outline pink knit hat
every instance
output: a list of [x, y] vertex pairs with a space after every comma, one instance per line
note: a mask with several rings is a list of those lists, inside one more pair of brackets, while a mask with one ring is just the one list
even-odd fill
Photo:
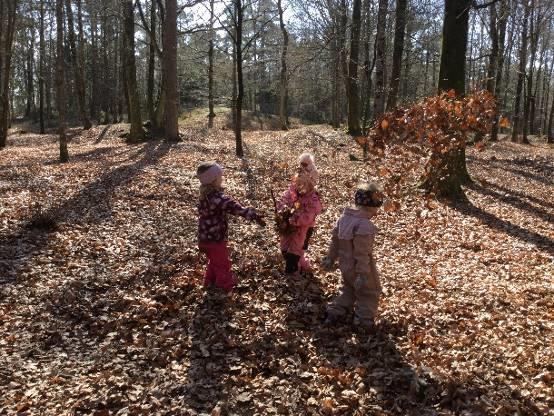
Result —
[[200, 165], [197, 171], [197, 177], [202, 185], [207, 185], [213, 182], [220, 176], [223, 174], [223, 168], [215, 162], [204, 163]]
[[299, 158], [299, 163], [298, 176], [305, 176], [304, 180], [308, 181], [314, 186], [316, 186], [319, 178], [319, 174], [315, 165], [314, 156], [310, 153], [303, 153]]

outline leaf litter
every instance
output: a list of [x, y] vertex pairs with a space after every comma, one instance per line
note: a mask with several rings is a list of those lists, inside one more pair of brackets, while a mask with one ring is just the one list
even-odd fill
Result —
[[[121, 129], [98, 126], [71, 139], [71, 163], [58, 165], [55, 135], [13, 135], [0, 156], [0, 414], [60, 414], [125, 415], [179, 414], [466, 415], [550, 414], [553, 407], [552, 295], [553, 257], [553, 150], [539, 143], [529, 146], [500, 142], [481, 149], [468, 149], [468, 164], [475, 182], [466, 189], [467, 201], [450, 205], [421, 194], [416, 186], [425, 158], [400, 143], [362, 162], [360, 147], [343, 134], [323, 126], [304, 127], [284, 132], [245, 132], [246, 158], [235, 159], [231, 131], [187, 129], [182, 144], [151, 142], [129, 147], [117, 137]], [[216, 160], [224, 165], [226, 190], [242, 202], [272, 215], [270, 191], [283, 192], [292, 174], [297, 154], [312, 150], [321, 173], [320, 192], [326, 208], [320, 218], [309, 254], [315, 264], [325, 253], [331, 229], [360, 179], [370, 178], [382, 181], [389, 199], [376, 222], [380, 230], [375, 251], [384, 289], [376, 333], [360, 336], [348, 325], [331, 330], [322, 325], [326, 302], [338, 291], [340, 275], [316, 269], [314, 275], [288, 282], [284, 276], [274, 228], [263, 229], [232, 219], [230, 247], [239, 284], [233, 299], [202, 289], [203, 260], [196, 250], [196, 167], [200, 160]]]

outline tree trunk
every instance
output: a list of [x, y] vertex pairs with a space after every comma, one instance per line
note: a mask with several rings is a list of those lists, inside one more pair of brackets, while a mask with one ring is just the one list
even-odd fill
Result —
[[361, 88], [361, 105], [362, 131], [365, 132], [369, 118], [370, 108], [370, 102], [372, 82], [371, 78], [375, 61], [375, 47], [372, 53], [370, 49], [370, 39], [372, 31], [370, 4], [370, 0], [364, 0], [362, 8], [364, 14], [363, 19], [364, 35], [363, 48], [364, 52], [363, 77]]
[[[348, 73], [347, 50], [346, 39], [346, 35], [348, 23], [348, 6], [346, 0], [341, 0], [339, 10], [340, 11], [339, 18], [339, 37], [340, 59], [340, 64], [342, 81], [342, 85], [339, 85], [339, 102], [338, 100], [339, 118], [342, 123], [344, 115], [344, 107], [342, 103], [341, 97], [348, 97], [348, 81], [349, 77]], [[344, 93], [341, 92], [341, 86], [343, 89]]]
[[387, 104], [387, 109], [390, 110], [396, 106], [401, 74], [402, 58], [403, 52], [406, 21], [407, 0], [396, 0], [395, 25], [395, 32], [393, 52], [392, 70], [391, 77], [389, 94]]
[[547, 72], [545, 71], [543, 82], [543, 100], [542, 98], [543, 104], [541, 105], [542, 111], [542, 121], [543, 119], [542, 130], [543, 134], [549, 135], [548, 130], [548, 124], [549, 120], [548, 113], [548, 104], [550, 100], [550, 96], [551, 92], [550, 84], [549, 82], [554, 72], [554, 58], [553, 56], [550, 66], [550, 70]]
[[157, 18], [156, 5], [156, 1], [152, 0], [151, 2], [150, 17], [150, 25], [151, 29], [149, 33], [149, 55], [148, 64], [147, 87], [147, 109], [150, 120], [153, 124], [155, 117], [154, 88], [155, 88], [155, 69], [156, 47], [156, 22]]
[[54, 30], [53, 24], [55, 19], [49, 19], [49, 32], [48, 53], [48, 69], [46, 77], [46, 89], [45, 93], [46, 107], [46, 117], [49, 125], [53, 117], [52, 104], [52, 92], [55, 88], [55, 82], [53, 78], [53, 72], [56, 72], [51, 69], [55, 68], [55, 61], [54, 63], [55, 55], [55, 42], [52, 42]]
[[235, 127], [236, 155], [239, 157], [243, 157], [242, 132], [242, 104], [244, 93], [243, 76], [242, 47], [243, 11], [242, 0], [234, 0], [235, 6], [236, 21], [235, 40], [236, 68], [237, 89], [237, 93], [235, 109]]
[[25, 69], [26, 77], [26, 106], [25, 117], [27, 118], [32, 116], [34, 112], [35, 108], [34, 101], [34, 54], [35, 34], [34, 27], [33, 25], [30, 26], [29, 41], [29, 46], [28, 53], [26, 59], [26, 71]]
[[40, 134], [45, 134], [44, 111], [44, 89], [45, 67], [44, 63], [45, 57], [45, 41], [44, 30], [45, 32], [44, 21], [45, 14], [44, 5], [44, 0], [40, 0], [40, 8], [39, 49], [39, 116]]
[[496, 5], [492, 4], [489, 10], [490, 33], [491, 41], [491, 50], [489, 58], [489, 63], [487, 71], [487, 75], [486, 88], [489, 92], [494, 93], [496, 85], [496, 78], [498, 65], [499, 51], [499, 35], [498, 31]]
[[417, 82], [415, 85], [415, 91], [412, 95], [409, 86], [414, 84], [410, 76], [412, 45], [411, 39], [410, 39], [412, 31], [412, 25], [409, 21], [406, 27], [405, 48], [405, 56], [404, 73], [399, 80], [403, 78], [402, 87], [402, 92], [401, 96], [403, 100], [413, 96], [417, 96]]
[[360, 118], [360, 97], [358, 73], [359, 50], [361, 22], [361, 0], [354, 0], [353, 5], [353, 9], [351, 31], [350, 52], [348, 70], [348, 83], [347, 81], [348, 92], [347, 96], [348, 100], [348, 133], [354, 136], [361, 135]]
[[[506, 31], [509, 12], [507, 4], [503, 3], [500, 8], [500, 18], [496, 10], [496, 5], [491, 5], [491, 32], [492, 30], [492, 20], [494, 18], [497, 43], [498, 47], [498, 53], [496, 61], [496, 70], [494, 84], [494, 94], [496, 98], [497, 104], [500, 108], [501, 104], [501, 98], [502, 91], [501, 89], [505, 56], [505, 45]], [[499, 113], [494, 118], [490, 137], [490, 141], [498, 141], [498, 127], [500, 110]]]
[[554, 94], [552, 94], [552, 103], [550, 106], [550, 116], [548, 119], [548, 126], [546, 134], [547, 136], [547, 140], [546, 138], [547, 143], [554, 143], [554, 130], [552, 129], [554, 121]]
[[163, 28], [163, 58], [164, 68], [163, 75], [165, 76], [166, 98], [164, 121], [165, 138], [169, 141], [179, 141], [178, 117], [179, 97], [177, 70], [177, 0], [166, 0], [165, 17]]
[[468, 31], [469, 11], [471, 4], [471, 0], [445, 0], [445, 14], [443, 30], [440, 67], [439, 72], [439, 81], [438, 88], [439, 92], [453, 89], [457, 95], [465, 95], [465, 78], [466, 58]]
[[69, 161], [69, 156], [67, 144], [65, 115], [66, 107], [65, 86], [64, 63], [64, 9], [63, 0], [56, 0], [57, 47], [56, 62], [56, 93], [59, 124], [59, 140], [60, 162], [64, 163]]
[[112, 28], [108, 21], [108, 17], [106, 11], [101, 15], [102, 19], [101, 23], [102, 27], [102, 43], [100, 49], [102, 53], [102, 63], [100, 67], [102, 70], [101, 80], [102, 78], [101, 96], [100, 94], [101, 102], [101, 108], [103, 115], [103, 124], [110, 124], [110, 112], [111, 90], [108, 85], [110, 81], [111, 75], [109, 60], [109, 40], [112, 36]]
[[98, 119], [98, 91], [99, 87], [98, 76], [98, 29], [97, 14], [92, 5], [90, 12], [91, 48], [90, 50], [91, 60], [91, 78], [90, 101], [89, 105], [90, 107], [90, 115], [92, 119]]
[[386, 59], [386, 22], [388, 2], [387, 0], [379, 0], [379, 4], [377, 20], [377, 30], [375, 44], [376, 49], [375, 82], [375, 93], [373, 117], [377, 118], [382, 115], [385, 109], [386, 93], [385, 89], [386, 81], [385, 71]]
[[[237, 63], [236, 44], [233, 38], [232, 47], [232, 71], [231, 75], [232, 81], [232, 97], [231, 101], [232, 101], [231, 107], [232, 119], [232, 124], [233, 130], [235, 130], [237, 121], [236, 116], [237, 90]], [[236, 38], [236, 27], [234, 30], [234, 35]]]
[[[440, 67], [438, 92], [453, 90], [458, 95], [465, 95], [465, 65], [467, 46], [469, 12], [471, 5], [471, 0], [445, 0], [445, 9]], [[463, 197], [461, 185], [469, 183], [471, 179], [467, 170], [465, 154], [465, 142], [461, 142], [461, 146], [454, 148], [445, 154], [435, 153], [430, 157], [435, 162], [430, 164], [432, 171], [427, 176], [422, 186], [429, 191], [435, 192], [439, 196], [455, 199]]]
[[338, 34], [338, 24], [337, 19], [333, 19], [334, 23], [332, 45], [331, 51], [333, 55], [332, 58], [333, 62], [332, 67], [332, 84], [333, 96], [331, 112], [331, 123], [334, 128], [339, 128], [340, 124], [340, 108], [339, 110], [340, 102], [340, 50]]
[[214, 23], [214, 0], [210, 0], [210, 26], [208, 52], [208, 105], [209, 109], [208, 118], [208, 128], [212, 128], [214, 123], [215, 114], [214, 109], [214, 42], [215, 38]]
[[283, 18], [282, 0], [278, 0], [277, 3], [279, 15], [279, 21], [283, 39], [283, 45], [281, 55], [280, 82], [280, 91], [279, 112], [281, 128], [283, 130], [288, 130], [287, 100], [288, 96], [287, 63], [287, 54], [289, 39], [289, 35], [286, 29]]
[[527, 51], [528, 36], [527, 31], [527, 26], [529, 18], [530, 10], [525, 0], [524, 7], [524, 14], [521, 38], [522, 38], [521, 43], [519, 62], [519, 68], [518, 79], [516, 89], [513, 122], [513, 127], [511, 139], [512, 142], [517, 142], [521, 127], [523, 126], [521, 110], [521, 103], [523, 87], [525, 78]]
[[0, 31], [0, 149], [6, 146], [9, 125], [10, 105], [10, 84], [11, 64], [13, 40], [16, 27], [17, 5], [17, 0], [2, 0], [0, 3], [0, 24], [3, 28]]
[[136, 75], [135, 50], [134, 31], [134, 21], [133, 0], [125, 0], [122, 4], [123, 8], [124, 24], [123, 60], [124, 64], [126, 90], [129, 96], [129, 107], [130, 131], [126, 141], [134, 143], [144, 140], [145, 136], [143, 132], [140, 105], [140, 101], [137, 88]]
[[71, 57], [77, 93], [77, 100], [84, 130], [88, 130], [92, 126], [87, 114], [86, 107], [86, 94], [85, 89], [83, 69], [81, 65], [80, 53], [77, 49], [76, 39], [74, 27], [73, 14], [71, 0], [65, 0], [67, 19], [68, 36], [71, 53]]
[[535, 26], [534, 16], [535, 12], [534, 7], [534, 0], [531, 0], [530, 10], [531, 8], [530, 21], [530, 28], [529, 35], [531, 43], [531, 50], [529, 64], [529, 68], [525, 77], [527, 81], [527, 91], [525, 95], [522, 134], [522, 143], [529, 144], [528, 135], [529, 129], [533, 131], [533, 124], [529, 117], [532, 106], [534, 106], [533, 86], [534, 66], [536, 56], [539, 32], [537, 33], [539, 29], [535, 32]]

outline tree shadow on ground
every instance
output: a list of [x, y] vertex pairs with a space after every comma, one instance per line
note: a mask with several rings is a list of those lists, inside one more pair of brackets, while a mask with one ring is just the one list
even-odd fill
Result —
[[[514, 196], [523, 200], [528, 200], [534, 203], [545, 207], [554, 209], [554, 203], [538, 198], [513, 190], [492, 182], [486, 181], [481, 180], [480, 182], [485, 186], [496, 189], [497, 191], [510, 196]], [[545, 197], [549, 197], [546, 194]]]
[[228, 398], [226, 383], [230, 369], [234, 363], [240, 362], [235, 346], [236, 328], [230, 325], [233, 310], [231, 302], [224, 294], [216, 289], [205, 291], [204, 297], [201, 302], [196, 308], [189, 326], [188, 334], [191, 340], [188, 359], [189, 363], [186, 384], [176, 386], [169, 394], [176, 396], [183, 396], [183, 406], [188, 410], [208, 414], [217, 406], [225, 408]]
[[465, 215], [473, 217], [479, 220], [486, 225], [491, 228], [507, 234], [524, 242], [534, 245], [538, 249], [550, 255], [554, 255], [554, 241], [546, 236], [537, 233], [526, 229], [507, 220], [504, 220], [474, 205], [470, 202], [460, 202], [452, 204], [452, 208]]
[[98, 136], [95, 142], [95, 144], [99, 144], [105, 137], [112, 126], [108, 124], [102, 130]]
[[60, 224], [93, 224], [108, 220], [112, 214], [111, 198], [118, 187], [123, 187], [147, 167], [156, 163], [171, 150], [172, 144], [164, 142], [148, 142], [140, 150], [141, 158], [133, 163], [120, 166], [108, 171], [96, 180], [88, 184], [73, 196], [49, 208], [35, 212], [25, 225], [20, 227], [10, 234], [0, 237], [0, 276], [7, 276], [6, 281], [15, 281], [21, 270], [32, 261], [33, 257], [48, 245], [50, 239]]
[[315, 347], [315, 354], [323, 365], [317, 369], [319, 379], [323, 377], [331, 389], [328, 395], [335, 410], [342, 409], [339, 413], [348, 415], [379, 414], [383, 411], [387, 414], [429, 416], [442, 412], [449, 414], [487, 414], [494, 410], [490, 405], [490, 401], [500, 390], [505, 400], [500, 407], [512, 408], [531, 413], [540, 412], [536, 405], [522, 396], [521, 392], [508, 386], [491, 386], [476, 379], [457, 377], [453, 374], [446, 379], [435, 376], [431, 368], [406, 361], [404, 353], [399, 350], [398, 346], [409, 341], [408, 327], [405, 320], [390, 321], [385, 318], [378, 320], [375, 330], [369, 333], [361, 332], [352, 325], [352, 315], [348, 316], [339, 326], [328, 328], [321, 324], [327, 299], [317, 278], [312, 275], [306, 275], [298, 283], [286, 286], [292, 297], [288, 315], [286, 320], [291, 352], [299, 355], [303, 366], [308, 372], [303, 382], [308, 382], [313, 366], [307, 350], [300, 340], [308, 336]]
[[[541, 161], [533, 159], [532, 160], [519, 158], [513, 159], [493, 158], [486, 160], [480, 160], [472, 156], [468, 155], [467, 160], [471, 162], [477, 162], [486, 167], [491, 167], [507, 171], [512, 173], [548, 186], [554, 186], [554, 180], [551, 173], [554, 170], [554, 165], [550, 163], [548, 159]], [[523, 168], [527, 168], [529, 170], [524, 170]]]
[[468, 187], [474, 191], [481, 194], [481, 195], [490, 196], [514, 207], [527, 212], [548, 223], [554, 224], [554, 215], [538, 207], [534, 206], [507, 190], [507, 194], [503, 194], [493, 190], [486, 186], [474, 182], [470, 185]]

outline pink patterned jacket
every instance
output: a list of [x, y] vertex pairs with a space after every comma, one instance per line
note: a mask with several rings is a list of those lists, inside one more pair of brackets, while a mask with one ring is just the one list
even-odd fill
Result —
[[316, 217], [320, 214], [323, 208], [321, 200], [317, 192], [315, 191], [302, 195], [297, 192], [295, 186], [291, 185], [288, 190], [284, 192], [278, 205], [278, 210], [289, 209], [295, 209], [289, 221], [290, 224], [296, 227], [295, 232], [291, 234], [281, 237], [281, 250], [285, 251], [301, 256], [303, 253], [303, 248], [307, 232], [309, 228], [314, 226], [316, 221]]

